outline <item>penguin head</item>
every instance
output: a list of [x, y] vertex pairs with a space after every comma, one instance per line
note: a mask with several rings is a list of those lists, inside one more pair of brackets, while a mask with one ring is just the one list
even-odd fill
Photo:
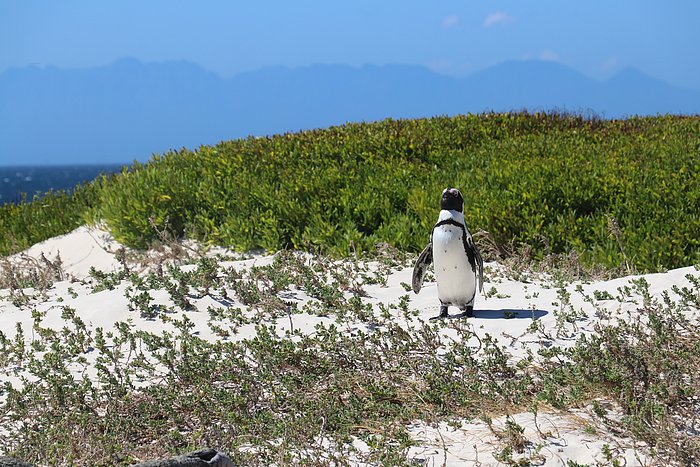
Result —
[[446, 188], [442, 193], [440, 204], [441, 210], [454, 210], [459, 212], [463, 212], [463, 207], [464, 201], [461, 193], [458, 189], [454, 188]]

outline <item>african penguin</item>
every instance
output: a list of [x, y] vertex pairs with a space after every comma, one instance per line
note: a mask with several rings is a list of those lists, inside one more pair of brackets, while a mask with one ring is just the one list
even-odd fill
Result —
[[416, 294], [420, 291], [427, 268], [433, 262], [440, 303], [440, 315], [430, 319], [448, 318], [448, 306], [458, 306], [462, 313], [453, 317], [472, 316], [477, 287], [483, 292], [483, 260], [465, 223], [463, 212], [464, 201], [461, 192], [453, 187], [443, 190], [440, 205], [441, 210], [437, 222], [433, 228], [430, 241], [418, 258], [413, 271], [412, 283], [413, 289]]

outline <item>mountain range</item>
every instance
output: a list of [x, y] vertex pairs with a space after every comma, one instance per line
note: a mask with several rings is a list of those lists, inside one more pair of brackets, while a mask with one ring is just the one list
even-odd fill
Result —
[[597, 81], [559, 63], [548, 61], [509, 61], [463, 78], [443, 76], [421, 66], [395, 65], [353, 67], [344, 65], [315, 65], [297, 68], [269, 67], [224, 79], [190, 62], [143, 63], [135, 59], [125, 58], [103, 67], [67, 70], [49, 66], [8, 69], [0, 75], [0, 165], [28, 165], [127, 162], [148, 159], [152, 154], [183, 147], [193, 148], [222, 140], [330, 126], [351, 121], [372, 121], [387, 118], [408, 118], [512, 110], [563, 110], [612, 118], [639, 115], [700, 113], [700, 92], [671, 86], [632, 68], [625, 69], [606, 81]]

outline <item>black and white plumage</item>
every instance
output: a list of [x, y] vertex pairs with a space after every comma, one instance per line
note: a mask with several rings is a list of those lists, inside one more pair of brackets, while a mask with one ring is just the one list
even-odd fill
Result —
[[428, 267], [433, 263], [438, 290], [438, 297], [441, 303], [440, 315], [432, 319], [448, 317], [448, 306], [458, 306], [462, 312], [459, 316], [473, 317], [473, 307], [477, 290], [483, 291], [483, 260], [465, 223], [463, 212], [463, 197], [459, 190], [452, 187], [443, 191], [440, 203], [441, 210], [437, 222], [433, 228], [430, 241], [418, 257], [413, 271], [412, 284], [415, 294], [420, 291]]

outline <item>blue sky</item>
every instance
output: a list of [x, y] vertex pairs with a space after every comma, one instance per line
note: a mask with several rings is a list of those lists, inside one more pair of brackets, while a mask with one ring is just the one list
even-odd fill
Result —
[[319, 63], [351, 64], [419, 64], [448, 75], [463, 76], [507, 60], [542, 59], [558, 61], [596, 79], [605, 79], [626, 66], [633, 66], [650, 75], [674, 85], [700, 90], [700, 2], [693, 0], [648, 1], [644, 0], [585, 1], [551, 0], [477, 1], [457, 0], [415, 1], [411, 0], [293, 1], [246, 1], [124, 0], [116, 1], [0, 0], [0, 70], [31, 65], [51, 65], [63, 68], [80, 68], [106, 64], [126, 55], [144, 61], [189, 60], [225, 77], [266, 66], [281, 65], [295, 67]]

